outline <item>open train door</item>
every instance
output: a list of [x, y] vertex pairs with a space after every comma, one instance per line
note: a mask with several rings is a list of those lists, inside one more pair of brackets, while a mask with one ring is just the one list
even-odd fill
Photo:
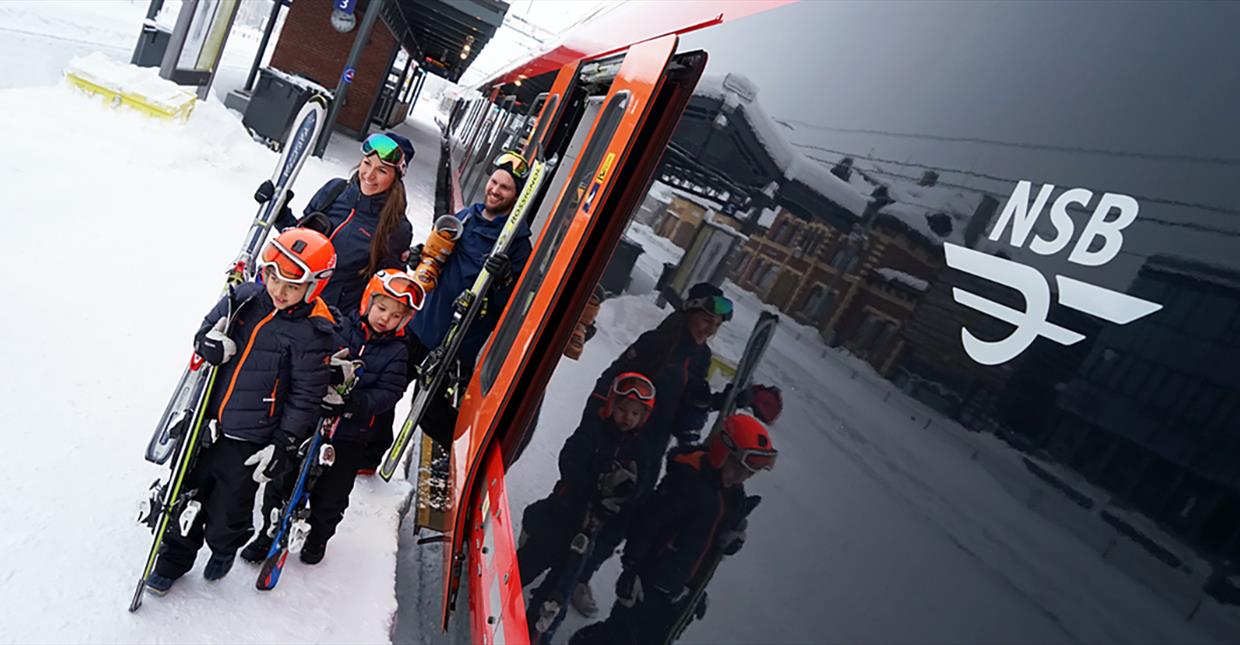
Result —
[[[595, 94], [587, 100], [590, 107], [576, 123], [565, 120], [558, 127], [574, 129], [533, 227], [538, 231], [533, 253], [466, 390], [455, 431], [451, 471], [453, 520], [450, 528], [444, 589], [443, 623], [446, 628], [463, 575], [467, 574], [472, 638], [476, 643], [521, 642], [528, 638], [510, 513], [504, 489], [505, 463], [498, 438], [515, 428], [525, 430], [542, 403], [541, 394], [563, 351], [575, 321], [607, 261], [632, 210], [648, 184], [704, 63], [704, 54], [691, 55], [693, 65], [671, 64], [679, 38], [669, 35], [635, 45], [623, 53], [581, 64], [574, 89]], [[669, 93], [669, 69], [679, 69], [677, 90]], [[556, 134], [549, 125], [542, 137], [532, 137], [532, 141], [548, 141]], [[561, 118], [560, 112], [544, 109], [544, 117]], [[572, 402], [574, 415], [582, 402]]]

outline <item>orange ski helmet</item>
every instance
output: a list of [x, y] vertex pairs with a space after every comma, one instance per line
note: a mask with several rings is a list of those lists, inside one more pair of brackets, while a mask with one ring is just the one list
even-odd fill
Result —
[[746, 414], [734, 414], [724, 420], [721, 431], [711, 437], [707, 443], [709, 461], [714, 468], [718, 469], [722, 467], [728, 455], [736, 457], [737, 461], [751, 472], [773, 469], [777, 454], [767, 430], [759, 420]]
[[655, 385], [645, 376], [636, 372], [626, 372], [618, 375], [613, 381], [607, 395], [606, 401], [600, 411], [600, 416], [605, 418], [611, 416], [615, 401], [625, 398], [640, 402], [646, 409], [642, 422], [648, 419], [655, 405]]
[[368, 315], [374, 295], [384, 295], [404, 304], [412, 310], [398, 327], [403, 328], [412, 316], [414, 311], [420, 310], [425, 296], [425, 291], [408, 272], [397, 269], [389, 268], [380, 270], [371, 277], [363, 292], [360, 304], [359, 311], [362, 317]]
[[285, 281], [309, 286], [304, 299], [305, 303], [311, 303], [321, 294], [332, 274], [336, 264], [336, 256], [333, 245], [327, 237], [317, 231], [301, 228], [290, 228], [267, 242], [259, 256], [258, 267], [261, 271], [269, 267], [274, 268], [278, 276]]

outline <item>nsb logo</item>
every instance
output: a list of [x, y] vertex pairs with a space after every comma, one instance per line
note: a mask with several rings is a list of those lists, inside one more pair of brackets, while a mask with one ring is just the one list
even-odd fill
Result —
[[[961, 329], [962, 346], [972, 359], [984, 365], [997, 365], [1015, 358], [1041, 336], [1063, 345], [1072, 345], [1084, 339], [1084, 335], [1047, 321], [1052, 295], [1049, 284], [1039, 271], [1029, 266], [945, 242], [944, 249], [948, 266], [1014, 289], [1021, 293], [1025, 301], [1024, 310], [1017, 310], [960, 288], [952, 288], [955, 302], [1014, 326], [1014, 331], [1005, 338], [994, 341], [980, 340], [966, 328]], [[1069, 206], [1088, 207], [1095, 194], [1084, 187], [1065, 190], [1051, 203], [1050, 218], [1055, 233], [1049, 240], [1031, 232], [1055, 189], [1054, 185], [1044, 184], [1030, 202], [1033, 184], [1023, 180], [1016, 185], [988, 237], [998, 242], [1010, 227], [1009, 243], [1016, 248], [1027, 246], [1033, 252], [1048, 256], [1064, 251], [1072, 241], [1076, 226], [1068, 214]], [[1103, 266], [1115, 258], [1123, 246], [1122, 231], [1135, 221], [1139, 210], [1138, 202], [1130, 196], [1104, 192], [1071, 250], [1067, 260], [1077, 265], [1090, 267]], [[1159, 310], [1162, 305], [1061, 275], [1055, 275], [1059, 304], [1117, 324], [1126, 324]]]

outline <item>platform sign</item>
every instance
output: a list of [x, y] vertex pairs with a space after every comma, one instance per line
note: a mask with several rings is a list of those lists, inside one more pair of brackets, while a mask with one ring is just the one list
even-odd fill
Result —
[[342, 75], [342, 79], [345, 84], [349, 84], [353, 81], [355, 74], [355, 68], [349, 67], [344, 70]]

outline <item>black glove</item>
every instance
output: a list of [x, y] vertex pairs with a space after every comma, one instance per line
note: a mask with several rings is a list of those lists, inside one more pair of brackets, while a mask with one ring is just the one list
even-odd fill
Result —
[[728, 556], [735, 555], [743, 546], [745, 541], [747, 526], [747, 518], [742, 518], [740, 522], [735, 528], [723, 531], [719, 535], [717, 539], [717, 544], [723, 554]]
[[289, 472], [297, 466], [297, 441], [292, 437], [277, 434], [273, 439], [273, 443], [253, 454], [243, 463], [248, 466], [254, 466], [253, 480], [258, 483], [262, 483], [274, 480], [282, 481]]
[[422, 255], [424, 248], [424, 243], [418, 243], [410, 248], [410, 263], [416, 264]]
[[636, 462], [631, 461], [624, 463], [613, 461], [606, 472], [602, 473], [598, 480], [599, 504], [610, 513], [618, 513], [625, 504], [631, 500], [637, 491], [636, 483], [638, 475]]
[[484, 264], [485, 269], [497, 283], [505, 283], [511, 274], [511, 261], [505, 252], [495, 252], [487, 257]]
[[698, 621], [703, 620], [707, 610], [709, 601], [708, 600], [708, 594], [704, 589], [694, 610], [694, 616]]
[[320, 400], [320, 409], [322, 418], [334, 418], [342, 416], [349, 407], [350, 400], [345, 398], [328, 396]]
[[236, 343], [224, 333], [224, 328], [227, 323], [226, 318], [221, 318], [197, 343], [195, 347], [196, 353], [209, 363], [213, 365], [221, 365], [229, 361], [236, 352]]
[[[298, 227], [318, 232], [326, 236], [330, 236], [332, 227], [330, 220], [325, 213], [317, 211], [306, 216], [298, 223]], [[290, 211], [289, 215], [292, 215]]]

